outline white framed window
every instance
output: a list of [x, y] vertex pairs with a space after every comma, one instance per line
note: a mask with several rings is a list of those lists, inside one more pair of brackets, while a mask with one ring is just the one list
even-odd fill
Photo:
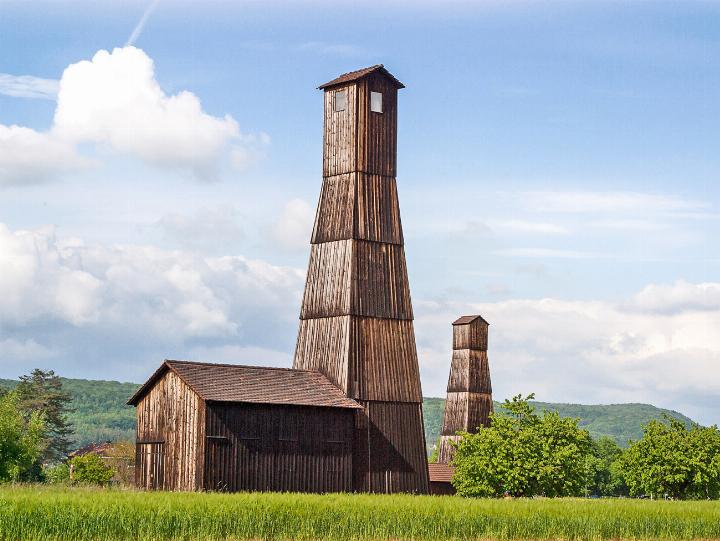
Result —
[[344, 89], [343, 91], [339, 91], [335, 92], [334, 97], [334, 112], [344, 111], [347, 106], [347, 93]]
[[376, 92], [371, 91], [370, 96], [370, 103], [372, 112], [381, 113], [383, 112], [382, 107], [382, 93]]

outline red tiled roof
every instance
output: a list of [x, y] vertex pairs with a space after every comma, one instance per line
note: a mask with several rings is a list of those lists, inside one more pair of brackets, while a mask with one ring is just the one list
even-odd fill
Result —
[[347, 408], [359, 409], [363, 407], [348, 397], [322, 374], [314, 371], [226, 364], [217, 364], [183, 361], [167, 360], [130, 399], [127, 404], [136, 405], [157, 380], [168, 370], [172, 370], [203, 399], [209, 401], [275, 404]]
[[450, 483], [454, 472], [454, 468], [444, 463], [429, 463], [428, 466], [429, 478], [430, 482], [443, 482]]
[[452, 325], [463, 325], [471, 323], [479, 318], [481, 320], [486, 324], [490, 324], [480, 315], [470, 315], [468, 316], [462, 316], [452, 323]]
[[319, 86], [318, 89], [324, 89], [335, 86], [358, 80], [371, 74], [378, 71], [390, 79], [398, 89], [405, 88], [404, 84], [395, 78], [382, 64], [372, 66], [343, 74], [332, 80]]

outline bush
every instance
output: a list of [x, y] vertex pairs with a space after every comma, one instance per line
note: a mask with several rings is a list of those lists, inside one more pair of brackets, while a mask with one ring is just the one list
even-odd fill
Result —
[[70, 480], [70, 469], [68, 463], [60, 463], [49, 466], [45, 466], [43, 469], [43, 476], [46, 482], [55, 484], [68, 483]]
[[100, 456], [94, 453], [89, 453], [84, 455], [75, 457], [70, 460], [71, 476], [73, 482], [79, 483], [99, 485], [107, 485], [115, 474], [115, 472], [113, 468], [105, 464]]
[[538, 495], [551, 497], [581, 495], [585, 492], [588, 478], [587, 463], [591, 448], [591, 440], [588, 432], [579, 428], [577, 419], [561, 418], [557, 412], [544, 412], [540, 417], [528, 402], [534, 395], [523, 398], [520, 394], [511, 400], [505, 400], [502, 412], [492, 414], [490, 427], [480, 427], [476, 434], [465, 434], [458, 444], [453, 463], [456, 469], [452, 482], [459, 495], [479, 497], [510, 495], [528, 497]]

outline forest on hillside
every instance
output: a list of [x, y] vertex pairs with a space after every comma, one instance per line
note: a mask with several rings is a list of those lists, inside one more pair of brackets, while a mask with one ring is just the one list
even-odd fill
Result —
[[[73, 412], [68, 417], [74, 428], [74, 442], [77, 447], [93, 442], [112, 441], [132, 441], [134, 437], [134, 408], [125, 403], [140, 385], [113, 381], [72, 379], [62, 378], [63, 387], [72, 397]], [[653, 419], [662, 419], [664, 413], [689, 425], [692, 421], [680, 413], [643, 404], [588, 405], [534, 402], [535, 406], [540, 409], [556, 410], [563, 416], [581, 418], [580, 426], [588, 430], [593, 438], [610, 436], [623, 446], [630, 440], [638, 440], [642, 435], [642, 426]], [[445, 400], [440, 398], [426, 397], [423, 405], [426, 439], [429, 453], [440, 435]], [[8, 389], [16, 385], [16, 380], [0, 380], [0, 387]]]

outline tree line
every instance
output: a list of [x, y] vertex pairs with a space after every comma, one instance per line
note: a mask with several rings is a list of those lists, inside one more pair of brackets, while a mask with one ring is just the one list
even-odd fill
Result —
[[471, 497], [594, 496], [622, 496], [683, 499], [720, 499], [720, 432], [716, 426], [704, 427], [694, 424], [690, 427], [668, 416], [662, 421], [653, 420], [644, 426], [643, 436], [623, 449], [610, 437], [593, 440], [587, 431], [579, 427], [579, 419], [562, 417], [555, 411], [537, 412], [529, 402], [535, 396], [531, 394], [525, 398], [520, 395], [505, 401], [502, 409], [492, 414], [489, 427], [480, 427], [477, 433], [465, 434], [457, 444], [453, 463], [455, 470], [452, 482], [459, 495]]
[[63, 389], [62, 381], [54, 372], [35, 369], [28, 375], [21, 376], [17, 385], [11, 390], [0, 389], [0, 481], [45, 482], [67, 482], [71, 480], [82, 483], [107, 484], [117, 471], [106, 463], [96, 454], [91, 453], [66, 460], [71, 447], [73, 428], [67, 417], [72, 411], [70, 394]]

